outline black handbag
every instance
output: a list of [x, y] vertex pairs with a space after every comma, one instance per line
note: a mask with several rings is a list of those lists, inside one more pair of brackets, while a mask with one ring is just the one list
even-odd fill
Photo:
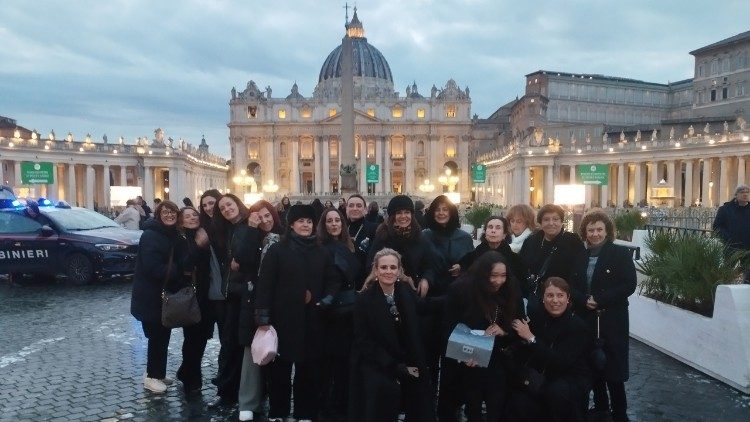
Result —
[[161, 314], [162, 325], [167, 328], [172, 328], [183, 327], [193, 325], [201, 321], [201, 314], [196, 295], [194, 273], [191, 277], [191, 285], [184, 287], [173, 293], [167, 292], [166, 288], [173, 260], [174, 248], [170, 252], [170, 256], [162, 291], [162, 316]]
[[603, 372], [606, 366], [607, 360], [606, 354], [603, 349], [604, 344], [604, 340], [600, 337], [600, 322], [601, 310], [597, 310], [597, 315], [596, 319], [597, 327], [597, 337], [594, 343], [594, 346], [590, 354], [590, 364], [593, 370], [597, 372]]

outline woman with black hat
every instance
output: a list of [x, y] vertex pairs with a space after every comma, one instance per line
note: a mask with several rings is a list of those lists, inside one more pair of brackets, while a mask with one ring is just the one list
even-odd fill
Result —
[[278, 334], [278, 356], [268, 367], [269, 400], [270, 406], [269, 420], [283, 419], [289, 416], [292, 387], [292, 368], [294, 365], [294, 419], [307, 420], [317, 419], [319, 407], [317, 386], [322, 349], [321, 310], [331, 305], [340, 284], [340, 276], [335, 269], [333, 257], [327, 249], [318, 243], [314, 231], [315, 211], [311, 205], [293, 205], [287, 213], [287, 230], [283, 239], [269, 248], [262, 262], [256, 293], [255, 318], [259, 330], [266, 330], [272, 325]]

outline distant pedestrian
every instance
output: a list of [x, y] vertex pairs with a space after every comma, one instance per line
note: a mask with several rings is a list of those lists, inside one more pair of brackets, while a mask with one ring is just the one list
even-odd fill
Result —
[[384, 221], [384, 219], [380, 212], [378, 203], [375, 201], [371, 201], [368, 206], [368, 211], [365, 217], [365, 220], [378, 225]]
[[416, 200], [414, 203], [415, 207], [415, 211], [414, 216], [421, 228], [425, 228], [427, 225], [424, 212], [425, 206], [424, 202], [420, 200]]
[[132, 230], [138, 230], [140, 222], [140, 214], [135, 205], [136, 205], [135, 200], [129, 198], [126, 202], [126, 208], [114, 219], [117, 223], [122, 225], [124, 228]]
[[[713, 225], [713, 229], [726, 244], [729, 253], [739, 250], [750, 250], [750, 205], [750, 186], [743, 184], [739, 184], [735, 190], [735, 198], [719, 207]], [[745, 269], [744, 279], [745, 283], [750, 283], [750, 266]]]
[[191, 199], [187, 197], [184, 197], [182, 200], [183, 203], [185, 207], [194, 207], [193, 203]]

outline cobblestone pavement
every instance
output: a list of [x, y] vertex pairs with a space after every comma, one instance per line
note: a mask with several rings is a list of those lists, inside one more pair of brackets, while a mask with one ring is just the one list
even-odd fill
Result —
[[[186, 401], [179, 385], [172, 386], [165, 395], [154, 395], [143, 391], [142, 380], [145, 369], [146, 344], [139, 323], [129, 315], [130, 281], [108, 281], [97, 285], [78, 287], [56, 283], [28, 282], [22, 286], [12, 285], [4, 278], [0, 278], [0, 421], [30, 421], [49, 420], [72, 421], [111, 421], [122, 420], [153, 421], [180, 420], [203, 421], [237, 420], [237, 409], [208, 410], [204, 404], [214, 396], [215, 390], [208, 380], [215, 376], [218, 340], [211, 340], [203, 363], [205, 386], [201, 396]], [[750, 398], [637, 341], [631, 341], [631, 379], [627, 384], [630, 418], [639, 421], [750, 421]], [[181, 330], [174, 330], [170, 347], [168, 374], [173, 376], [180, 360]]]

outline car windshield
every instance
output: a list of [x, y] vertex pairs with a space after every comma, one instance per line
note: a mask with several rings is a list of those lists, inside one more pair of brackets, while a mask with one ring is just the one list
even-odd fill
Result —
[[104, 216], [91, 210], [83, 209], [72, 209], [68, 210], [59, 210], [45, 214], [61, 228], [68, 231], [90, 230], [109, 227], [119, 227], [115, 222]]

